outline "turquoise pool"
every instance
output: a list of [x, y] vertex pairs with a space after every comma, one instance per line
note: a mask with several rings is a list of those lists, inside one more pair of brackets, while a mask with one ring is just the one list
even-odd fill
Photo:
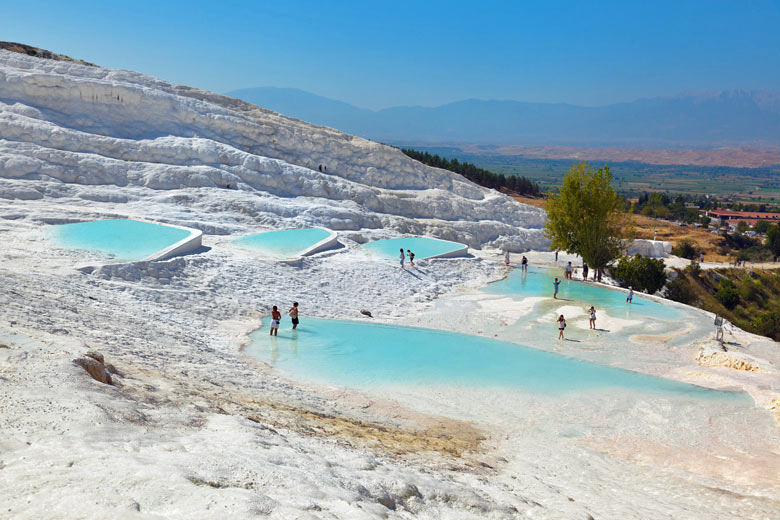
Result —
[[386, 258], [391, 258], [395, 259], [400, 257], [400, 249], [407, 250], [411, 250], [415, 255], [415, 259], [423, 259], [442, 255], [451, 254], [461, 251], [465, 254], [466, 250], [466, 246], [460, 243], [437, 239], [424, 237], [405, 237], [401, 238], [397, 238], [374, 241], [363, 245], [363, 249]]
[[331, 232], [321, 228], [301, 228], [299, 229], [289, 229], [266, 232], [249, 235], [236, 239], [235, 244], [245, 249], [259, 252], [279, 258], [292, 258], [300, 255], [308, 249], [331, 236]]
[[72, 249], [91, 251], [118, 261], [138, 261], [149, 257], [165, 249], [190, 236], [190, 231], [171, 226], [129, 219], [108, 219], [86, 222], [53, 226], [49, 229], [50, 235], [59, 246]]
[[547, 394], [559, 394], [608, 389], [627, 389], [648, 393], [661, 393], [715, 399], [750, 400], [742, 393], [723, 392], [596, 364], [488, 338], [427, 329], [358, 322], [305, 318], [296, 332], [291, 330], [288, 319], [284, 319], [278, 337], [269, 337], [267, 325], [254, 332], [247, 353], [264, 361], [295, 378], [322, 383], [330, 383], [363, 389], [372, 389], [384, 386], [447, 386], [484, 388], [509, 387]]
[[649, 317], [667, 321], [681, 320], [685, 313], [678, 308], [662, 304], [634, 293], [633, 304], [627, 304], [625, 293], [609, 289], [590, 283], [577, 280], [563, 280], [563, 269], [553, 269], [530, 267], [525, 273], [519, 269], [513, 269], [509, 276], [503, 280], [489, 285], [483, 290], [488, 293], [524, 296], [539, 296], [551, 298], [553, 294], [553, 281], [556, 276], [561, 280], [558, 297], [562, 304], [568, 300], [584, 307], [594, 306], [599, 311], [605, 311], [611, 316], [621, 318]]

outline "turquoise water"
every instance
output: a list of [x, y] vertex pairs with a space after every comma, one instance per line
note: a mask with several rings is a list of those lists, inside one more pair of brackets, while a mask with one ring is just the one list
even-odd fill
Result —
[[273, 231], [249, 235], [236, 239], [235, 243], [240, 247], [260, 252], [280, 258], [289, 258], [298, 256], [303, 252], [331, 235], [329, 231], [319, 228], [302, 228], [300, 229], [289, 229]]
[[93, 251], [119, 261], [135, 261], [144, 259], [157, 253], [186, 238], [190, 235], [189, 231], [165, 225], [126, 219], [108, 219], [79, 223], [59, 225], [50, 228], [53, 238], [60, 246], [73, 249]]
[[254, 332], [247, 352], [294, 377], [315, 382], [330, 383], [364, 389], [390, 385], [413, 386], [432, 386], [441, 385], [478, 388], [511, 387], [549, 394], [571, 393], [603, 389], [627, 389], [649, 393], [665, 393], [714, 399], [750, 399], [742, 394], [716, 391], [638, 373], [600, 365], [492, 339], [436, 330], [358, 322], [303, 318], [297, 331], [292, 331], [289, 319], [284, 319], [278, 337], [269, 337], [267, 326]]
[[552, 285], [556, 275], [561, 282], [559, 288], [558, 299], [565, 303], [569, 300], [583, 307], [594, 306], [597, 311], [606, 311], [610, 316], [620, 318], [631, 318], [646, 317], [669, 321], [679, 320], [686, 316], [684, 312], [675, 307], [667, 306], [634, 293], [633, 304], [626, 304], [626, 293], [608, 289], [589, 283], [576, 280], [563, 280], [563, 269], [552, 269], [529, 267], [527, 272], [523, 273], [519, 268], [513, 269], [509, 276], [503, 280], [489, 285], [484, 291], [490, 293], [511, 295], [552, 297], [554, 290]]
[[423, 237], [405, 237], [373, 241], [362, 246], [368, 251], [387, 258], [399, 258], [401, 247], [404, 251], [411, 250], [415, 255], [415, 259], [423, 259], [443, 254], [463, 248], [466, 245], [455, 242]]

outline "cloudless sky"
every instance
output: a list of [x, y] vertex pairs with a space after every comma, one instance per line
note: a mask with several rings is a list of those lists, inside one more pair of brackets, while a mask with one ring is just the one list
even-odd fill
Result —
[[378, 108], [400, 105], [434, 106], [467, 98], [500, 99], [597, 105], [695, 90], [751, 89], [780, 91], [780, 0], [572, 1], [424, 1], [314, 1], [278, 0], [274, 1], [74, 0], [22, 2], [0, 0], [0, 40], [21, 42], [109, 67], [135, 70], [167, 80], [218, 92], [261, 86], [293, 87], [363, 107]]

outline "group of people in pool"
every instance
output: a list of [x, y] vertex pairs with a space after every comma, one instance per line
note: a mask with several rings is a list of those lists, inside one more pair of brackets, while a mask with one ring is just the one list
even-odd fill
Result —
[[[560, 314], [557, 320], [559, 331], [558, 339], [564, 339], [564, 330], [566, 326], [566, 321], [564, 315]], [[595, 330], [596, 312], [595, 307], [591, 306], [588, 310], [589, 318], [589, 329]], [[572, 273], [574, 269], [570, 260], [564, 268], [564, 275], [565, 279], [573, 280]], [[561, 281], [556, 277], [553, 282], [553, 290], [554, 288], [553, 298], [556, 299]], [[521, 271], [527, 271], [528, 267], [528, 261], [526, 257], [522, 255], [521, 266]], [[587, 263], [583, 262], [582, 271], [583, 269], [583, 281], [587, 281], [587, 277], [589, 270]], [[627, 294], [626, 303], [632, 303], [633, 297], [633, 287], [629, 285], [629, 290]], [[509, 266], [510, 262], [510, 252], [506, 250], [504, 255], [505, 265]]]
[[[270, 336], [277, 336], [282, 316], [276, 305], [272, 307], [270, 330]], [[298, 302], [294, 302], [292, 306], [287, 313], [291, 318], [292, 324], [292, 329], [295, 330], [299, 323], [299, 315]]]

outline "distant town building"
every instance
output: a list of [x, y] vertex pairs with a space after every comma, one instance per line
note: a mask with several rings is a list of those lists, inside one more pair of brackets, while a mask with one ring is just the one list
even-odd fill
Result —
[[780, 213], [758, 212], [748, 212], [717, 209], [705, 211], [705, 214], [713, 220], [719, 219], [719, 226], [726, 226], [735, 227], [739, 221], [745, 221], [748, 225], [753, 226], [759, 221], [768, 221], [775, 224], [780, 222]]
[[766, 220], [774, 224], [780, 222], [780, 213], [766, 213], [758, 211], [732, 211], [729, 209], [711, 209], [704, 212], [704, 214], [711, 218], [720, 220], [720, 225], [724, 226], [728, 223], [743, 220], [752, 226], [760, 220]]
[[699, 205], [689, 202], [687, 202], [684, 204], [686, 209], [699, 209], [700, 207]]

